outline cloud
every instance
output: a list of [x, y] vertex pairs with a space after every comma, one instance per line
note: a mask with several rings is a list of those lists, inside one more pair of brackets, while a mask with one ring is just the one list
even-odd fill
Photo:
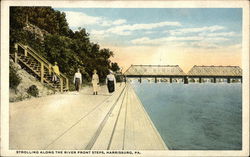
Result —
[[92, 30], [90, 31], [90, 35], [97, 36], [101, 36], [106, 37], [110, 35], [110, 33], [112, 33], [118, 35], [125, 36], [130, 35], [133, 33], [129, 31], [118, 31], [109, 29], [107, 30]]
[[84, 27], [87, 25], [97, 25], [105, 27], [111, 26], [113, 26], [108, 29], [104, 30], [90, 30], [90, 34], [96, 36], [105, 35], [109, 33], [110, 33], [123, 36], [131, 35], [132, 31], [141, 30], [150, 30], [161, 27], [168, 26], [181, 26], [181, 23], [177, 22], [166, 21], [155, 23], [134, 24], [125, 24], [128, 22], [124, 19], [118, 19], [113, 21], [103, 17], [90, 16], [82, 12], [65, 11], [65, 15], [66, 13], [66, 18], [68, 22], [70, 27], [74, 27], [75, 28], [80, 27]]
[[170, 33], [170, 35], [180, 35], [189, 33], [193, 33], [206, 32], [214, 32], [216, 31], [225, 29], [225, 27], [216, 25], [207, 27], [204, 27], [188, 28], [179, 29], [175, 30], [165, 31], [166, 33]]
[[190, 47], [194, 47], [207, 48], [221, 48], [221, 46], [217, 44], [205, 41], [200, 41], [198, 42], [194, 42], [189, 44]]
[[197, 35], [201, 36], [214, 37], [220, 36], [229, 37], [235, 36], [239, 35], [234, 32], [226, 32], [212, 33], [203, 32]]
[[120, 19], [113, 22], [114, 25], [119, 25], [123, 24], [127, 22], [125, 19]]
[[178, 22], [170, 22], [166, 21], [164, 22], [155, 23], [141, 24], [124, 25], [113, 27], [115, 28], [111, 28], [107, 31], [109, 32], [120, 35], [123, 34], [130, 34], [125, 32], [127, 32], [139, 30], [150, 30], [156, 28], [167, 26], [180, 26], [182, 25]]
[[150, 30], [161, 27], [168, 26], [181, 26], [181, 23], [177, 22], [166, 21], [155, 23], [134, 24], [125, 24], [127, 23], [126, 19], [121, 19], [111, 20], [104, 17], [90, 16], [82, 12], [66, 11], [65, 12], [67, 21], [68, 21], [70, 27], [73, 28], [84, 27], [88, 25], [97, 25], [105, 27], [110, 27], [110, 28], [103, 30], [104, 29], [94, 30], [90, 30], [90, 34], [94, 36], [99, 36], [103, 35], [107, 36], [107, 34], [113, 34], [117, 35], [126, 36], [131, 35], [133, 31], [140, 30]]
[[230, 40], [229, 39], [224, 37], [212, 37], [206, 38], [206, 36], [203, 40], [205, 41], [212, 42], [226, 41]]
[[108, 19], [104, 17], [102, 17], [90, 16], [82, 12], [65, 11], [67, 21], [68, 21], [70, 27], [83, 27], [87, 25], [93, 25], [108, 26], [119, 25], [123, 24], [127, 22], [125, 19], [118, 19], [113, 21]]
[[100, 24], [102, 26], [108, 26], [119, 25], [123, 24], [127, 22], [125, 19], [119, 19], [114, 21], [110, 21], [104, 18], [103, 17], [102, 21], [98, 21], [100, 22], [96, 24]]
[[220, 42], [224, 41], [228, 41], [229, 39], [221, 37], [207, 37], [195, 36], [192, 36], [188, 37], [165, 37], [161, 38], [151, 39], [147, 37], [144, 37], [132, 40], [131, 43], [135, 45], [165, 45], [179, 47], [194, 47], [213, 48], [219, 48], [220, 46]]
[[152, 40], [147, 37], [143, 37], [141, 38], [135, 39], [131, 41], [131, 43], [136, 44], [150, 44], [151, 43], [152, 44], [154, 40]]
[[67, 11], [65, 12], [67, 21], [68, 22], [70, 27], [80, 27], [86, 25], [91, 25], [96, 24], [102, 19], [98, 17], [89, 16], [85, 14], [80, 12], [75, 12]]
[[147, 34], [152, 34], [156, 32], [154, 31], [147, 31], [143, 33]]
[[132, 40], [131, 43], [136, 44], [148, 44], [159, 45], [166, 44], [166, 42], [184, 41], [195, 41], [204, 40], [204, 38], [199, 36], [192, 36], [188, 37], [167, 37], [161, 38], [151, 39], [147, 37], [144, 37]]
[[167, 21], [163, 22], [155, 23], [141, 24], [125, 25], [115, 27], [115, 28], [113, 29], [122, 31], [127, 30], [131, 31], [138, 30], [148, 30], [161, 27], [166, 26], [180, 26], [182, 25], [178, 22], [170, 22]]
[[227, 46], [231, 49], [242, 49], [242, 44], [236, 44], [232, 45]]
[[228, 41], [232, 38], [231, 37], [239, 35], [234, 32], [220, 32], [221, 30], [226, 29], [226, 28], [222, 26], [214, 25], [215, 26], [210, 26], [191, 28], [186, 28], [167, 31], [164, 31], [170, 34], [171, 35], [167, 37], [155, 38], [144, 37], [131, 40], [131, 43], [135, 45], [166, 45], [170, 46], [171, 45], [185, 47], [192, 47], [213, 48], [219, 48], [223, 47], [223, 42]]
[[[167, 21], [163, 22], [155, 23], [141, 24], [123, 25], [115, 26], [104, 31], [102, 30], [91, 30], [91, 33], [95, 35], [97, 33], [98, 35], [111, 33], [113, 34], [125, 36], [127, 35], [131, 35], [133, 31], [140, 30], [150, 30], [161, 27], [168, 26], [180, 26], [182, 25], [178, 22], [170, 22]], [[119, 20], [121, 21], [117, 21], [117, 23], [120, 23], [124, 21]]]

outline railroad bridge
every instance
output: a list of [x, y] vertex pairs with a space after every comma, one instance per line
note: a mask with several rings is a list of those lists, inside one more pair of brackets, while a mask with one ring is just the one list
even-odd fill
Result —
[[193, 66], [190, 71], [186, 73], [177, 65], [131, 65], [124, 74], [126, 79], [126, 80], [133, 79], [138, 79], [139, 82], [142, 82], [142, 79], [146, 79], [149, 81], [153, 79], [155, 83], [159, 82], [183, 82], [186, 84], [190, 82], [200, 82], [198, 83], [207, 82], [214, 82], [212, 83], [221, 82], [225, 82], [229, 83], [234, 82], [242, 82], [242, 69], [238, 66]]

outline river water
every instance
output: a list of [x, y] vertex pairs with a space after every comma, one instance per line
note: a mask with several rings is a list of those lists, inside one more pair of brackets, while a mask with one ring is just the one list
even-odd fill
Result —
[[169, 148], [175, 150], [241, 150], [242, 142], [242, 84], [238, 83], [233, 83], [229, 84], [225, 83], [197, 83], [189, 84], [175, 83], [171, 84], [167, 83], [132, 83], [133, 86], [137, 94], [158, 131]]

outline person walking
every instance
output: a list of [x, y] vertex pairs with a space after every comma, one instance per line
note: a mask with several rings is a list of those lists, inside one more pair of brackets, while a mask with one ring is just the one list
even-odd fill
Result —
[[76, 92], [77, 90], [79, 93], [80, 88], [81, 83], [82, 85], [82, 73], [81, 75], [80, 70], [79, 67], [76, 73], [75, 73], [73, 82], [75, 85]]
[[54, 66], [52, 68], [53, 70], [52, 81], [54, 84], [58, 82], [58, 77], [56, 77], [60, 75], [60, 73], [59, 68], [56, 61], [55, 63], [54, 61]]
[[112, 71], [110, 69], [110, 73], [109, 73], [106, 78], [106, 82], [108, 89], [108, 90], [110, 94], [114, 92], [115, 90], [116, 85], [116, 81], [115, 76], [114, 76]]
[[97, 70], [94, 70], [93, 72], [92, 79], [93, 91], [93, 95], [97, 95], [98, 93], [98, 87], [99, 81], [99, 77], [97, 73]]

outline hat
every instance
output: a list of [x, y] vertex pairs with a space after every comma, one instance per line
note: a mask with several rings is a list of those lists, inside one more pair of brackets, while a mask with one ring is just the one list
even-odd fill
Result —
[[97, 70], [94, 69], [93, 72], [96, 73], [97, 73]]
[[57, 62], [54, 62], [54, 64], [57, 64]]

